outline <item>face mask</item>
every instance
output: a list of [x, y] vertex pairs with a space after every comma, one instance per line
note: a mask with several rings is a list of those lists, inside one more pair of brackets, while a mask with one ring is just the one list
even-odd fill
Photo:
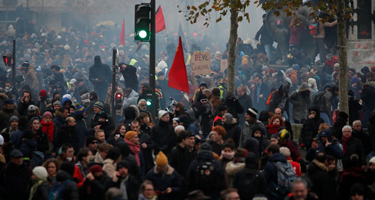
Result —
[[224, 158], [229, 159], [229, 160], [233, 158], [235, 154], [235, 152], [233, 151], [230, 153], [226, 153], [223, 151], [221, 152]]
[[72, 161], [72, 157], [66, 157], [66, 158], [69, 162]]

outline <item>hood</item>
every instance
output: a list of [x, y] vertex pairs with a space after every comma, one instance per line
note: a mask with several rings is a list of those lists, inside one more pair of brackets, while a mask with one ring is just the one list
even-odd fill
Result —
[[332, 140], [332, 133], [330, 129], [324, 129], [326, 130], [321, 130], [323, 131], [319, 134], [318, 134], [317, 138], [319, 143], [321, 141], [321, 137], [325, 136], [323, 137], [328, 137], [328, 140]]
[[308, 169], [308, 173], [313, 173], [319, 171], [324, 171], [328, 172], [329, 170], [324, 164], [324, 163], [319, 162], [319, 161], [315, 159], [311, 162], [313, 163], [309, 165]]
[[194, 122], [196, 119], [195, 118], [195, 114], [193, 110], [187, 110], [186, 113], [189, 117], [190, 118], [190, 122]]
[[259, 162], [256, 155], [252, 152], [250, 152], [246, 155], [245, 162], [245, 167], [251, 169], [258, 169], [259, 165]]
[[298, 91], [298, 93], [306, 91], [310, 91], [311, 93], [311, 89], [310, 89], [308, 84], [304, 82], [299, 86]]
[[260, 130], [262, 134], [263, 137], [265, 134], [265, 129], [261, 126], [259, 124], [255, 124], [252, 129], [252, 131], [251, 136], [254, 137], [254, 133], [256, 130]]
[[138, 98], [139, 96], [139, 94], [134, 90], [132, 90], [128, 97], [129, 98]]
[[100, 56], [95, 56], [94, 59], [94, 64], [102, 64], [102, 62]]
[[29, 147], [29, 148], [33, 149], [37, 148], [38, 145], [37, 144], [35, 140], [33, 139], [29, 139], [21, 141]]
[[130, 148], [127, 143], [123, 141], [119, 141], [116, 146], [120, 149], [122, 157], [127, 157], [130, 153], [131, 152]]
[[57, 173], [56, 176], [56, 180], [59, 182], [66, 181], [64, 180], [72, 179], [71, 175], [67, 172], [63, 170], [60, 169]]
[[62, 103], [63, 107], [65, 104], [65, 102], [71, 101], [70, 102], [72, 106], [72, 102], [68, 97], [64, 97], [66, 98], [63, 98]]
[[283, 162], [283, 163], [287, 162], [287, 160], [285, 156], [283, 154], [279, 153], [276, 153], [272, 155], [269, 159], [269, 161], [274, 162]]
[[320, 117], [320, 110], [318, 106], [311, 106], [309, 109], [309, 114], [311, 110], [312, 111], [315, 111], [316, 112], [315, 119], [319, 119]]
[[281, 89], [282, 89], [282, 92], [286, 94], [289, 94], [291, 85], [289, 82], [288, 82], [284, 83], [284, 84]]
[[126, 120], [132, 120], [136, 119], [139, 115], [139, 111], [137, 107], [138, 106], [132, 105], [129, 106], [129, 107], [125, 109], [124, 114]]
[[201, 159], [208, 160], [214, 160], [214, 157], [212, 151], [208, 151], [204, 150], [205, 151], [200, 151], [197, 156], [197, 160], [203, 160]]
[[56, 110], [55, 113], [56, 118], [60, 119], [64, 119], [63, 114], [64, 113], [62, 113], [58, 110]]

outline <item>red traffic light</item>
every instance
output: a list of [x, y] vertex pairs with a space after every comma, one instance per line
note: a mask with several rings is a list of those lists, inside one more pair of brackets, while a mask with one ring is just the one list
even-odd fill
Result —
[[10, 64], [9, 59], [7, 56], [2, 56], [3, 58], [3, 62], [4, 60], [5, 65], [9, 65]]
[[122, 96], [121, 92], [120, 94], [119, 92], [117, 95], [116, 93], [116, 98], [121, 98]]

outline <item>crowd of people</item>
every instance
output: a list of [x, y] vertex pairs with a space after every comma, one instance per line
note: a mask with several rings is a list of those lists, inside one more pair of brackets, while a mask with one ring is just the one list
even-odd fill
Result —
[[[349, 113], [338, 112], [338, 56], [329, 49], [320, 49], [320, 43], [316, 46], [322, 55], [324, 50], [328, 54], [312, 65], [299, 47], [302, 31], [291, 34], [289, 65], [286, 69], [271, 68], [269, 64], [269, 57], [273, 56], [272, 42], [266, 27], [262, 27], [255, 37], [260, 40], [254, 50], [250, 40], [237, 39], [236, 51], [235, 92], [227, 91], [226, 71], [221, 71], [220, 60], [228, 57], [228, 50], [220, 52], [221, 44], [204, 42], [209, 40], [195, 36], [187, 38], [190, 48], [186, 53], [186, 62], [188, 70], [191, 52], [205, 49], [212, 54], [211, 74], [198, 76], [188, 75], [190, 94], [184, 93], [168, 86], [168, 72], [172, 65], [176, 47], [177, 34], [158, 39], [158, 55], [157, 66], [149, 66], [148, 46], [144, 45], [135, 53], [136, 47], [127, 40], [125, 46], [119, 45], [119, 39], [107, 28], [101, 25], [89, 34], [73, 28], [64, 28], [58, 31], [29, 27], [27, 33], [17, 32], [11, 24], [7, 30], [2, 29], [0, 47], [2, 55], [10, 54], [14, 38], [17, 44], [16, 82], [12, 82], [11, 71], [8, 66], [1, 66], [0, 75], [0, 180], [0, 199], [34, 200], [47, 199], [123, 199], [127, 200], [222, 199], [226, 200], [243, 199], [337, 199], [348, 200], [373, 199], [375, 190], [375, 105], [375, 67], [365, 67], [358, 73], [353, 67], [348, 70]], [[114, 95], [112, 91], [112, 47], [118, 48], [120, 58], [119, 71], [116, 75]], [[156, 67], [156, 90], [149, 87], [148, 80], [148, 67]], [[335, 26], [333, 21], [329, 26], [321, 25], [318, 40], [323, 42], [325, 28]], [[290, 27], [291, 31], [301, 24], [295, 18]], [[149, 105], [148, 100], [150, 94], [155, 94], [158, 98]], [[116, 98], [115, 113], [111, 113], [113, 98]], [[301, 124], [301, 131], [294, 129], [292, 124]], [[150, 110], [157, 110], [154, 116]]]

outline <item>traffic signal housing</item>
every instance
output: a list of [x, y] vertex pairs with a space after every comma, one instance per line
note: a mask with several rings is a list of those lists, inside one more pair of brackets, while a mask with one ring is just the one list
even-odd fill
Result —
[[150, 29], [151, 19], [151, 5], [148, 3], [145, 3], [141, 4], [136, 4], [135, 7], [135, 26], [134, 39], [139, 41], [146, 42], [150, 41], [150, 37], [151, 33]]
[[10, 64], [10, 60], [8, 56], [2, 56], [3, 58], [4, 64], [7, 66], [11, 65]]

